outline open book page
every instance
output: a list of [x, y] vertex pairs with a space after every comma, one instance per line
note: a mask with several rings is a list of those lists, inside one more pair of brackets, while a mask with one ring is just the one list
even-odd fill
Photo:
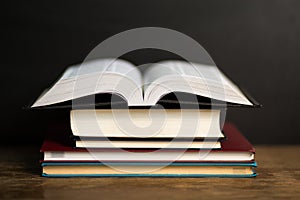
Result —
[[101, 59], [89, 61], [82, 64], [75, 65], [68, 68], [57, 82], [32, 105], [32, 107], [44, 106], [78, 98], [99, 93], [115, 93], [123, 97], [127, 100], [131, 98], [134, 103], [142, 102], [142, 79], [140, 71], [132, 64], [123, 60]]
[[171, 92], [183, 92], [190, 93], [218, 100], [234, 103], [249, 105], [253, 105], [234, 83], [229, 80], [216, 66], [194, 63], [190, 63], [182, 61], [165, 61], [152, 65], [144, 74], [145, 93], [144, 98], [145, 103], [154, 104], [164, 95]]
[[129, 106], [151, 106], [156, 104], [160, 98], [169, 93], [174, 92], [182, 92], [189, 93], [227, 102], [248, 105], [254, 105], [244, 95], [234, 83], [233, 83], [215, 66], [200, 64], [190, 63], [182, 61], [166, 61], [157, 63], [152, 65], [143, 73], [143, 77], [137, 67], [130, 63], [124, 60], [102, 59], [96, 59], [98, 60], [88, 61], [82, 64], [72, 66], [67, 69], [60, 79], [33, 104], [32, 107], [44, 106], [62, 102], [100, 93], [110, 93], [118, 95], [122, 97], [127, 101]]
[[138, 85], [141, 86], [142, 82], [142, 79], [140, 71], [131, 63], [127, 61], [119, 59], [114, 60], [112, 59], [98, 59], [96, 60], [86, 61], [85, 63], [72, 66], [67, 69], [63, 75], [61, 79], [79, 78], [85, 75], [95, 74], [112, 73], [123, 75], [125, 77], [129, 78], [133, 81]]

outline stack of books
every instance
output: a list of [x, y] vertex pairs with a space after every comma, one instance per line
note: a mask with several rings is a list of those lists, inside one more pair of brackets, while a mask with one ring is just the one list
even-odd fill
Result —
[[222, 123], [227, 107], [255, 107], [260, 105], [243, 92], [227, 77], [214, 66], [178, 61], [166, 61], [155, 64], [142, 73], [132, 64], [123, 60], [99, 59], [82, 64], [69, 67], [58, 81], [33, 104], [31, 108], [67, 108], [72, 103], [70, 114], [70, 125], [55, 125], [51, 126], [41, 149], [44, 155], [42, 162], [43, 176], [50, 177], [74, 177], [78, 176], [97, 177], [130, 177], [134, 176], [143, 177], [147, 176], [152, 177], [254, 177], [256, 164], [254, 157], [255, 151], [253, 147], [232, 123]]

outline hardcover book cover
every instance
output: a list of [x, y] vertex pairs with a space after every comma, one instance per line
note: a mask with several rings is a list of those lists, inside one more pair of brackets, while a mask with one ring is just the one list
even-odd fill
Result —
[[[257, 167], [256, 162], [244, 163], [172, 163], [167, 166], [160, 168], [161, 163], [91, 163], [85, 163], [81, 162], [77, 163], [70, 162], [60, 163], [42, 163], [43, 171], [42, 176], [49, 177], [231, 177], [236, 178], [255, 177], [256, 174], [253, 168]], [[149, 170], [151, 167], [155, 170], [144, 173], [139, 172], [141, 171], [132, 172], [117, 170], [113, 168], [119, 165], [125, 168], [123, 169], [133, 169], [138, 166], [139, 170], [144, 168]]]
[[[226, 137], [221, 143], [221, 149], [215, 149], [211, 150], [212, 153], [216, 153], [221, 159], [223, 154], [230, 153], [242, 153], [249, 154], [249, 160], [231, 160], [235, 162], [246, 162], [254, 160], [255, 149], [253, 147], [243, 135], [239, 131], [232, 123], [225, 123], [224, 128], [223, 126], [223, 131]], [[49, 136], [45, 139], [44, 143], [41, 148], [41, 152], [46, 153], [54, 153], [56, 152], [62, 155], [69, 152], [76, 153], [86, 153], [85, 155], [89, 156], [89, 151], [84, 148], [74, 148], [73, 140], [66, 134], [57, 130], [54, 130], [53, 134], [49, 134]], [[120, 149], [93, 149], [93, 152], [105, 153], [108, 152], [120, 152]], [[155, 151], [152, 149], [126, 149], [126, 151], [137, 152], [137, 153], [150, 152]], [[177, 151], [172, 149], [165, 149], [160, 152], [172, 152]], [[193, 152], [196, 154], [200, 151], [198, 150], [192, 149], [185, 152]], [[59, 160], [51, 159], [51, 162], [59, 161], [62, 162], [65, 160], [61, 159]], [[211, 160], [211, 162], [215, 162], [222, 161], [222, 160]], [[83, 162], [87, 160], [73, 160], [74, 161]], [[200, 160], [196, 162], [202, 162]], [[66, 161], [71, 161], [69, 159]], [[88, 160], [90, 162], [93, 160]], [[229, 162], [229, 160], [225, 160]], [[97, 160], [94, 161], [97, 162]]]

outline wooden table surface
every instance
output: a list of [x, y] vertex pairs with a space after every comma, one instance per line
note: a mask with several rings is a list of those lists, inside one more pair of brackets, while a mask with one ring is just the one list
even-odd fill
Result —
[[229, 178], [45, 178], [40, 176], [41, 170], [39, 163], [40, 156], [38, 148], [32, 147], [1, 147], [0, 162], [0, 199], [73, 199], [143, 199], [141, 200], [151, 199], [237, 199], [300, 199], [300, 145], [296, 146], [256, 146], [257, 153], [256, 157], [259, 167], [257, 168], [258, 176], [255, 178], [237, 178], [233, 179]]

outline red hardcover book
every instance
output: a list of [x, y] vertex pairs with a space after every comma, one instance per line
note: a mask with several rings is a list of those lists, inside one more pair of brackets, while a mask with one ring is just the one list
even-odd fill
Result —
[[158, 150], [148, 149], [128, 149], [124, 150], [118, 149], [94, 149], [74, 148], [72, 143], [74, 142], [69, 138], [69, 134], [65, 134], [64, 131], [69, 131], [64, 128], [56, 128], [48, 135], [43, 144], [41, 150], [44, 154], [44, 162], [168, 162], [173, 161], [176, 156], [175, 162], [248, 162], [254, 160], [255, 149], [253, 147], [248, 141], [232, 123], [225, 123], [223, 129], [226, 139], [221, 142], [221, 149], [205, 150], [189, 149], [183, 152], [175, 149], [162, 149]]

